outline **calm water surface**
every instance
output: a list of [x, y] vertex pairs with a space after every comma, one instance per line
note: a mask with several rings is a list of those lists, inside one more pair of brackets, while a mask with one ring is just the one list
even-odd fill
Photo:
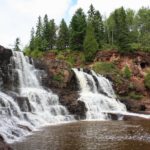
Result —
[[111, 121], [103, 122], [97, 121], [87, 122], [89, 121], [77, 122], [68, 124], [64, 124], [46, 127], [44, 128], [40, 131], [36, 131], [33, 135], [29, 136], [24, 140], [20, 142], [16, 143], [12, 145], [15, 150], [150, 150], [150, 121], [146, 120], [142, 120], [140, 121]]

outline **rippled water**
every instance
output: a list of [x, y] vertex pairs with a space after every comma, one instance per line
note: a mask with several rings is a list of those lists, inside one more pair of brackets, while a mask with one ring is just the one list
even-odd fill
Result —
[[102, 122], [98, 121], [87, 122], [87, 121], [64, 124], [52, 126], [48, 126], [34, 133], [33, 135], [29, 136], [24, 140], [22, 142], [14, 143], [13, 146], [16, 150], [142, 150], [149, 150], [150, 148], [150, 121], [146, 120], [145, 121], [141, 120], [141, 121], [107, 121]]

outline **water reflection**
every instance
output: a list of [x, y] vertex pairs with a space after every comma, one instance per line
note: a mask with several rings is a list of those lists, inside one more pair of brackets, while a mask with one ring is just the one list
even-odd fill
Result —
[[141, 150], [141, 149], [145, 150], [149, 150], [150, 148], [150, 121], [145, 120], [145, 121], [141, 120], [143, 121], [133, 121], [127, 122], [121, 121], [117, 121], [97, 122], [99, 121], [91, 122], [79, 122], [54, 126], [46, 127], [41, 131], [36, 132], [25, 140], [19, 143], [14, 143], [13, 147], [17, 150]]

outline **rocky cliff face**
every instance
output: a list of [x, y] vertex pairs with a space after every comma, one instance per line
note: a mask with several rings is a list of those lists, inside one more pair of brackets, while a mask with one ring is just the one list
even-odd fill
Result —
[[86, 110], [85, 103], [76, 99], [80, 98], [79, 97], [78, 92], [79, 91], [78, 87], [78, 83], [75, 75], [70, 66], [67, 62], [53, 58], [48, 59], [43, 58], [39, 60], [34, 60], [35, 66], [36, 68], [45, 70], [47, 74], [42, 77], [42, 82], [43, 86], [50, 88], [52, 91], [58, 95], [60, 99], [60, 103], [65, 106], [66, 106], [70, 113], [75, 115], [76, 119], [84, 119], [86, 114], [87, 108]]
[[9, 49], [3, 48], [5, 47], [0, 46], [0, 88], [8, 88], [6, 89], [10, 88], [11, 83], [10, 80], [11, 80], [10, 75], [10, 67], [12, 67], [8, 64], [10, 64], [10, 58], [12, 55], [12, 51]]
[[[2, 46], [0, 46], [0, 90], [4, 90], [5, 88], [9, 88], [10, 86], [10, 75], [9, 68], [10, 58], [12, 55], [12, 51], [9, 49], [7, 49]], [[0, 150], [12, 150], [5, 142], [2, 136], [0, 134]]]
[[[148, 71], [149, 73], [150, 65], [150, 53], [140, 52], [131, 53], [127, 54], [120, 54], [116, 51], [115, 50], [113, 51], [102, 51], [98, 52], [94, 61], [95, 62], [109, 62], [115, 64], [119, 70], [120, 73], [122, 73], [125, 67], [126, 67], [127, 65], [131, 72], [131, 76], [129, 79], [121, 78], [117, 78], [118, 75], [117, 74], [113, 75], [109, 74], [106, 76], [113, 82], [116, 93], [121, 96], [121, 101], [125, 103], [129, 111], [133, 111], [137, 112], [145, 110], [148, 111], [150, 111], [150, 98], [149, 93], [150, 91], [145, 87], [144, 82], [144, 78], [147, 73]], [[123, 76], [123, 74], [121, 74], [119, 75], [121, 76]], [[138, 99], [133, 99], [136, 98]]]

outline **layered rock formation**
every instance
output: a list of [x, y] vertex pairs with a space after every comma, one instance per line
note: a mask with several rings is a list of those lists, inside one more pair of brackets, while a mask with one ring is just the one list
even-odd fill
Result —
[[[124, 97], [120, 100], [125, 103], [129, 111], [132, 111], [137, 112], [147, 110], [145, 111], [150, 111], [150, 101], [149, 90], [147, 89], [146, 88], [144, 84], [144, 78], [150, 68], [150, 53], [147, 53], [138, 51], [134, 53], [122, 54], [121, 54], [114, 50], [110, 50], [112, 51], [99, 51], [96, 56], [94, 62], [109, 62], [115, 64], [119, 70], [119, 72], [122, 72], [127, 65], [131, 72], [131, 76], [130, 79], [127, 79], [121, 78], [121, 81], [117, 81], [116, 79], [116, 75], [109, 75], [108, 73], [107, 77], [113, 82], [116, 93], [122, 97]], [[137, 100], [131, 98], [134, 96], [136, 96], [136, 94], [138, 94], [141, 96], [140, 100]], [[133, 94], [133, 96], [129, 97], [125, 98], [129, 93]]]
[[49, 87], [52, 91], [58, 95], [60, 99], [60, 103], [65, 106], [66, 106], [70, 113], [75, 115], [76, 117], [76, 119], [84, 119], [86, 114], [87, 109], [86, 108], [84, 102], [77, 100], [79, 98], [78, 91], [79, 91], [78, 87], [78, 83], [76, 77], [74, 73], [71, 69], [70, 65], [66, 62], [61, 60], [58, 60], [53, 57], [49, 58], [51, 59], [47, 59], [43, 58], [39, 60], [34, 60], [35, 64], [35, 65], [38, 69], [42, 69], [46, 71], [47, 74], [46, 75], [42, 77], [42, 82], [45, 87]]
[[10, 58], [12, 55], [12, 51], [9, 49], [7, 49], [2, 46], [0, 46], [0, 88], [1, 88], [3, 87], [8, 89], [9, 88], [11, 84], [10, 79], [11, 81], [10, 74], [10, 70], [9, 70], [11, 66], [9, 66], [10, 62]]

